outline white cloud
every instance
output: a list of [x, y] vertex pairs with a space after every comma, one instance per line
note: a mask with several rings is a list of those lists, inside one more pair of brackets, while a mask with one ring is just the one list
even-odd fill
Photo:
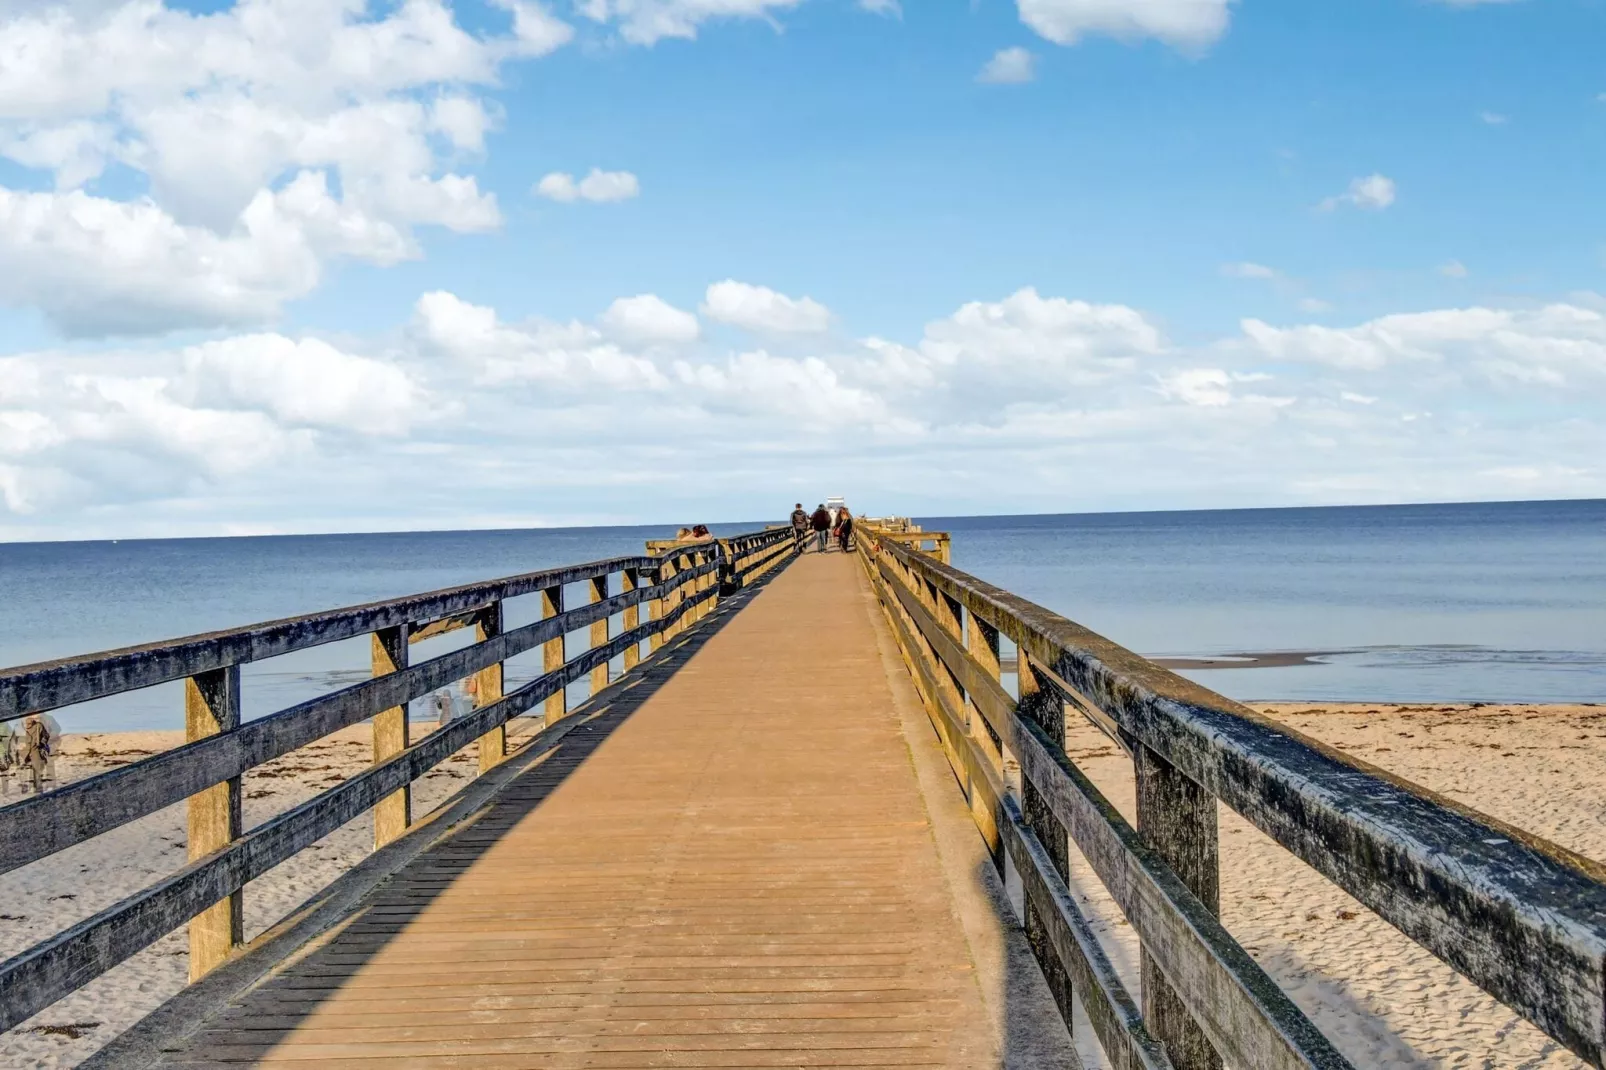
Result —
[[1481, 111], [1479, 115], [1480, 120], [1487, 125], [1504, 125], [1509, 122], [1509, 117], [1503, 114], [1490, 111]]
[[1224, 263], [1220, 270], [1223, 275], [1233, 278], [1261, 280], [1274, 280], [1282, 277], [1281, 273], [1274, 269], [1257, 263], [1249, 262]]
[[901, 19], [902, 11], [900, 0], [858, 0], [860, 9], [870, 13]]
[[1469, 272], [1465, 265], [1458, 260], [1452, 259], [1440, 265], [1437, 270], [1442, 275], [1449, 278], [1461, 279], [1467, 277]]
[[708, 286], [701, 312], [709, 318], [753, 331], [783, 334], [788, 333], [817, 333], [829, 330], [832, 315], [825, 306], [808, 297], [793, 298], [768, 288], [728, 279]]
[[1333, 305], [1329, 302], [1319, 298], [1306, 296], [1299, 299], [1296, 304], [1300, 310], [1309, 313], [1317, 314], [1332, 311]]
[[627, 342], [650, 344], [659, 342], [672, 343], [684, 343], [696, 340], [701, 332], [696, 315], [674, 307], [655, 295], [646, 294], [615, 300], [599, 318], [599, 322], [605, 331]]
[[640, 188], [637, 176], [626, 171], [606, 172], [594, 167], [589, 174], [577, 181], [571, 174], [560, 172], [549, 173], [538, 182], [534, 191], [537, 195], [562, 203], [570, 203], [581, 200], [597, 203], [609, 203], [630, 199], [639, 195]]
[[1227, 31], [1233, 0], [1017, 0], [1020, 20], [1044, 38], [1060, 45], [1072, 45], [1086, 35], [1108, 35], [1128, 42], [1152, 37], [1181, 50], [1198, 53], [1216, 42]]
[[1035, 76], [1035, 57], [1027, 48], [1013, 47], [1000, 50], [987, 62], [977, 76], [978, 81], [991, 84], [1018, 84], [1031, 82]]
[[1339, 369], [1375, 372], [1414, 365], [1425, 366], [1457, 379], [1474, 379], [1496, 384], [1596, 388], [1606, 384], [1606, 314], [1575, 304], [1556, 304], [1529, 310], [1470, 308], [1392, 315], [1347, 328], [1312, 326], [1277, 328], [1255, 319], [1242, 322], [1243, 334], [1257, 351], [1274, 360], [1317, 363]]
[[1344, 204], [1370, 210], [1382, 210], [1393, 204], [1396, 198], [1396, 185], [1393, 180], [1375, 172], [1371, 175], [1354, 179], [1345, 193], [1324, 199], [1317, 208], [1322, 211], [1331, 211]]
[[[55, 194], [5, 189], [0, 235], [0, 302], [34, 302], [68, 334], [261, 322], [315, 285], [326, 262], [349, 256], [385, 265], [417, 254], [416, 226], [481, 231], [501, 222], [495, 198], [445, 162], [481, 152], [497, 118], [475, 88], [493, 85], [506, 62], [547, 53], [569, 40], [573, 31], [539, 5], [521, 0], [494, 0], [510, 17], [506, 32], [477, 35], [460, 27], [443, 0], [412, 0], [393, 6], [366, 1], [246, 0], [216, 13], [195, 14], [152, 0], [0, 8], [0, 153], [23, 166], [50, 173]], [[118, 200], [82, 190], [113, 163], [147, 178], [148, 197]], [[166, 286], [157, 286], [153, 274], [170, 271]]]
[[[959, 306], [904, 340], [804, 331], [733, 349], [696, 332], [696, 317], [648, 293], [615, 301], [594, 321], [535, 318], [515, 321], [449, 292], [423, 294], [408, 328], [367, 345], [257, 332], [171, 347], [0, 357], [0, 533], [7, 537], [197, 533], [228, 530], [378, 529], [753, 515], [760, 502], [840, 491], [867, 503], [916, 500], [966, 510], [1188, 506], [1501, 496], [1519, 483], [1534, 493], [1606, 493], [1606, 302], [1583, 295], [1546, 307], [1427, 310], [1342, 326], [1246, 321], [1239, 336], [1179, 346], [1140, 310], [1024, 290]], [[673, 470], [719, 472], [716, 480], [663, 480]], [[542, 501], [539, 513], [471, 504]]]
[[621, 38], [632, 44], [650, 46], [665, 38], [694, 40], [703, 23], [719, 19], [764, 19], [774, 24], [775, 13], [797, 7], [803, 0], [578, 0], [577, 9], [582, 16], [602, 24], [618, 26]]

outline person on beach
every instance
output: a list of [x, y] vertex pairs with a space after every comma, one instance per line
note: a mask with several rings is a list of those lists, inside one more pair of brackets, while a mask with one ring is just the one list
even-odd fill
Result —
[[845, 553], [850, 552], [853, 529], [853, 517], [848, 507], [844, 504], [839, 511], [836, 531], [841, 551]]
[[811, 526], [817, 537], [817, 551], [822, 553], [827, 552], [829, 532], [832, 526], [832, 518], [822, 502], [811, 516]]
[[454, 718], [456, 711], [456, 705], [449, 688], [443, 688], [435, 693], [433, 697], [437, 715], [438, 727], [444, 727]]
[[793, 531], [796, 552], [803, 553], [806, 547], [807, 533], [809, 525], [809, 515], [800, 502], [795, 505], [790, 517]]
[[37, 715], [31, 715], [26, 719], [20, 763], [30, 771], [34, 794], [41, 793], [47, 763], [53, 741], [49, 729]]

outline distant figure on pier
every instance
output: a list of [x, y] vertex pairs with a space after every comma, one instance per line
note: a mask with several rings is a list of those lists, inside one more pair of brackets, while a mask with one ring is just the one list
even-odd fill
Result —
[[435, 693], [433, 697], [436, 711], [438, 727], [445, 727], [456, 715], [456, 704], [450, 688], [443, 688]]
[[811, 526], [817, 537], [817, 550], [822, 553], [827, 552], [829, 532], [832, 526], [832, 518], [822, 502], [811, 516]]
[[837, 517], [836, 534], [841, 551], [846, 553], [850, 550], [854, 524], [853, 515], [845, 503], [840, 509]]
[[800, 553], [806, 549], [807, 532], [809, 527], [809, 514], [798, 501], [790, 517], [794, 535], [795, 549]]

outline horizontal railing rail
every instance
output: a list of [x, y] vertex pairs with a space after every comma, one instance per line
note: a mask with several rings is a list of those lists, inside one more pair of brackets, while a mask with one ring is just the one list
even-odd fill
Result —
[[[1068, 620], [871, 529], [860, 538], [861, 556], [983, 833], [1020, 874], [1028, 906], [1027, 929], [1057, 995], [1077, 991], [1106, 1050], [1120, 1066], [1161, 1066], [1156, 1039], [1177, 1067], [1233, 1065], [1260, 1067], [1349, 1065], [1218, 922], [1215, 805], [1220, 800], [1424, 947], [1594, 1066], [1602, 1066], [1606, 1008], [1606, 886], [1601, 865], [1314, 742], [1160, 667]], [[1076, 845], [1123, 911], [1142, 943], [1143, 1010], [1140, 1015], [1065, 888], [1068, 842]], [[1133, 756], [1138, 788], [1138, 825], [1134, 830], [1064, 752], [1065, 711], [1081, 712]], [[999, 635], [1017, 646], [1020, 699], [1011, 698], [1000, 681]]]
[[[793, 552], [790, 528], [667, 547], [658, 555], [618, 558], [76, 658], [0, 671], [0, 720], [181, 679], [185, 680], [189, 741], [179, 747], [0, 808], [0, 874], [28, 864], [181, 801], [189, 800], [189, 863], [183, 869], [0, 963], [0, 1029], [10, 1028], [188, 922], [192, 981], [216, 967], [242, 943], [241, 891], [252, 880], [366, 811], [374, 810], [376, 848], [398, 838], [412, 824], [410, 784], [477, 739], [482, 773], [507, 757], [507, 722], [545, 703], [543, 735], [567, 714], [566, 687], [588, 677], [593, 695], [610, 685], [609, 663], [622, 656], [626, 672], [638, 666], [644, 641], [656, 650], [707, 614], [717, 600]], [[374, 764], [251, 830], [241, 827], [241, 774], [339, 730], [372, 719]], [[239, 718], [240, 664], [357, 636], [372, 634], [374, 678], [242, 724]], [[411, 741], [406, 715], [407, 703], [469, 676], [478, 681], [476, 708]], [[409, 665], [407, 648], [415, 641], [468, 627], [477, 629], [474, 644]], [[544, 673], [504, 696], [503, 662], [539, 647], [543, 649]], [[540, 593], [544, 618], [519, 628], [502, 629], [502, 603], [509, 598]], [[590, 582], [590, 603], [565, 610], [565, 585]], [[590, 646], [571, 656], [566, 637], [589, 626]]]

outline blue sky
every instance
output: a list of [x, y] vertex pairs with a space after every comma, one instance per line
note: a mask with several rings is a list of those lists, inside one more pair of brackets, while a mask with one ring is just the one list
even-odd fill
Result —
[[[693, 0], [374, 4], [271, 0], [166, 9], [140, 18], [116, 0], [0, 4], [0, 537], [53, 537], [497, 524], [758, 515], [776, 484], [810, 497], [850, 488], [874, 507], [945, 513], [1602, 495], [1606, 226], [1599, 205], [1606, 118], [1606, 5], [1591, 1], [984, 0], [873, 5], [847, 0], [731, 0], [718, 19]], [[544, 176], [628, 178], [629, 196], [553, 200], [534, 191]], [[635, 472], [719, 457], [720, 481], [666, 487]], [[182, 75], [159, 61], [172, 44], [197, 60]], [[440, 487], [388, 482], [405, 469]]]

